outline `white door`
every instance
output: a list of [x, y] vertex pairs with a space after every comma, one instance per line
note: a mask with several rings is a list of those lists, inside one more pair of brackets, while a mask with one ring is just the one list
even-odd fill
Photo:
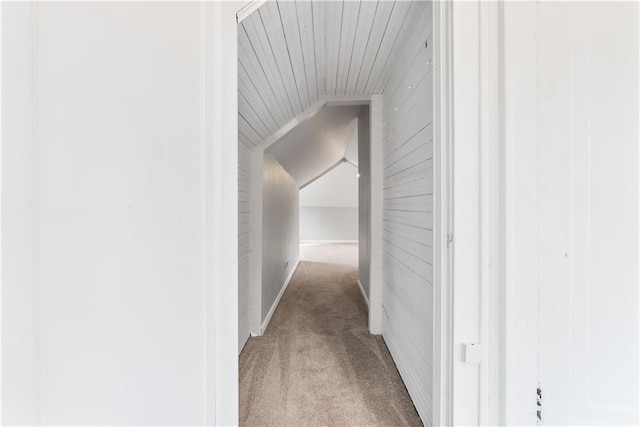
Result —
[[639, 204], [638, 169], [639, 150], [638, 97], [638, 3], [539, 2], [537, 9], [537, 54], [538, 222], [538, 377], [542, 391], [542, 424], [547, 425], [638, 425], [639, 272], [638, 268]]

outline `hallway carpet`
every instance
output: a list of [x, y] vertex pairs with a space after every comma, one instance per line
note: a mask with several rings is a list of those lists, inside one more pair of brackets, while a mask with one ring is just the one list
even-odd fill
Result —
[[382, 337], [369, 335], [367, 327], [367, 308], [357, 284], [357, 245], [353, 244], [304, 246], [301, 252], [302, 260], [263, 337], [250, 338], [240, 356], [240, 425], [245, 426], [283, 425], [294, 426], [350, 426], [373, 425], [379, 426], [422, 425]]

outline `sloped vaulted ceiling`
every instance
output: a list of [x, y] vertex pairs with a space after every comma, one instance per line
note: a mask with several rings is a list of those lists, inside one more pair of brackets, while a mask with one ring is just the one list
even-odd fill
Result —
[[303, 0], [289, 1], [269, 0], [239, 25], [239, 141], [250, 148], [254, 148], [326, 95], [357, 95], [382, 93], [387, 84], [393, 59], [391, 53], [403, 37], [415, 17], [419, 16], [418, 9], [426, 6], [426, 2], [356, 0], [334, 1]]
[[361, 106], [343, 106], [341, 107], [326, 107], [317, 112], [314, 116], [298, 125], [283, 136], [273, 145], [268, 150], [296, 181], [299, 187], [303, 187], [343, 160], [351, 141], [357, 134], [357, 117], [360, 111]]

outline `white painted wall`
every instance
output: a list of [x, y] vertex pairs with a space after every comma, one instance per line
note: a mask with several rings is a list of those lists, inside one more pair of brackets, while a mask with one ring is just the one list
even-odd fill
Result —
[[[542, 418], [546, 425], [638, 425], [639, 415], [638, 228], [639, 67], [638, 56], [639, 12], [637, 3], [611, 2], [558, 2], [505, 8], [505, 123], [507, 235], [506, 328], [506, 424], [534, 424], [537, 418], [526, 393], [539, 383], [543, 389]], [[525, 224], [537, 224], [531, 231]]]
[[433, 89], [431, 27], [431, 5], [421, 2], [416, 7], [406, 38], [396, 46], [391, 63], [392, 73], [384, 91], [383, 202], [383, 256], [384, 282], [382, 302], [384, 310], [383, 335], [415, 405], [424, 423], [430, 426], [432, 418], [433, 316]]
[[[264, 153], [263, 172], [263, 215], [262, 238], [262, 321], [268, 321], [278, 301], [284, 286], [295, 268], [299, 260], [299, 193], [297, 183], [276, 160], [270, 153]], [[288, 259], [288, 267], [285, 268], [285, 263]]]
[[370, 106], [365, 106], [361, 109], [358, 121], [357, 144], [351, 144], [356, 146], [357, 148], [355, 157], [358, 165], [358, 218], [359, 282], [368, 301], [370, 290], [370, 268], [371, 246], [371, 178], [370, 133]]
[[[35, 180], [33, 164], [36, 148], [32, 146], [33, 122], [32, 98], [35, 94], [31, 86], [32, 81], [31, 48], [33, 34], [31, 26], [31, 9], [28, 5], [2, 4], [2, 71], [2, 151], [1, 156], [2, 190], [2, 293], [1, 322], [2, 354], [1, 365], [2, 383], [2, 425], [28, 424], [36, 425], [36, 395], [39, 391], [39, 379], [35, 367], [40, 358], [36, 353], [37, 344], [35, 333], [38, 320], [35, 315], [35, 301], [37, 297], [36, 276], [33, 266], [35, 251], [37, 247], [37, 233], [33, 226], [36, 219], [34, 208], [37, 196], [33, 191]], [[10, 101], [12, 108], [5, 108]]]
[[321, 206], [300, 206], [300, 243], [306, 243], [329, 242], [358, 242], [358, 208]]
[[344, 162], [300, 190], [300, 239], [302, 243], [340, 241], [358, 241], [358, 182], [357, 169], [351, 164]]
[[187, 425], [204, 423], [204, 283], [203, 151], [202, 8], [198, 3], [3, 3], [2, 8], [2, 85], [3, 89], [2, 168], [3, 221], [2, 250], [2, 407], [4, 424], [117, 425]]

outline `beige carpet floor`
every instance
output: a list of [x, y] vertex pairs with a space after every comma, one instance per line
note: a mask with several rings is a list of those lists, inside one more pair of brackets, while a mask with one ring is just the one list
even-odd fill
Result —
[[357, 286], [357, 245], [334, 245], [303, 246], [301, 253], [302, 260], [263, 337], [250, 338], [240, 356], [240, 425], [245, 426], [283, 425], [292, 426], [365, 426], [415, 426], [422, 425], [382, 337], [369, 335], [367, 327], [367, 308]]

